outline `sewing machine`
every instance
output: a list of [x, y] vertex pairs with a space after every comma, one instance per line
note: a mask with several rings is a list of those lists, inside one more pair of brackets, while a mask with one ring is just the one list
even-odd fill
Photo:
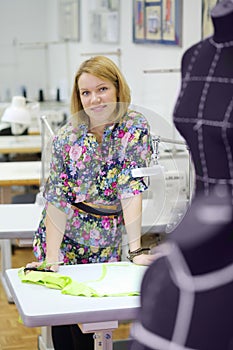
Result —
[[[152, 163], [149, 172], [150, 176], [148, 178], [149, 189], [143, 193], [143, 222], [148, 224], [151, 228], [150, 229], [153, 233], [153, 226], [161, 224], [161, 227], [165, 227], [165, 232], [168, 233], [172, 231], [181, 220], [187, 209], [192, 193], [192, 166], [189, 153], [185, 143], [181, 141], [175, 141], [164, 139], [156, 136], [153, 137], [154, 147], [154, 153], [152, 157]], [[174, 146], [175, 142], [179, 145]], [[153, 175], [153, 169], [155, 170]]]

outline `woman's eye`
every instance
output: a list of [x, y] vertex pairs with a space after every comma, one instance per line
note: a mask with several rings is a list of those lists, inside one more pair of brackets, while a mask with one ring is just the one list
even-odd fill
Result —
[[88, 96], [89, 92], [87, 91], [83, 91], [82, 94], [82, 96]]
[[109, 88], [105, 87], [101, 87], [100, 89], [101, 93], [103, 91], [105, 91]]

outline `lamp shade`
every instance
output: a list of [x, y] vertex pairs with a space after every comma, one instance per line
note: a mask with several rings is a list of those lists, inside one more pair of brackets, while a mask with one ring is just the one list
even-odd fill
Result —
[[2, 119], [3, 122], [14, 123], [18, 124], [29, 125], [31, 121], [31, 116], [29, 111], [26, 106], [26, 101], [25, 97], [21, 96], [13, 96], [11, 105], [7, 108], [6, 109], [3, 114]]

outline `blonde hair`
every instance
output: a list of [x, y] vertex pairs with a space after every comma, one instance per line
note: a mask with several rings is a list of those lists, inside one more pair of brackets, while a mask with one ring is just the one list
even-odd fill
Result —
[[88, 73], [97, 77], [101, 79], [109, 81], [115, 86], [118, 98], [117, 99], [118, 102], [117, 107], [117, 112], [115, 116], [115, 120], [117, 120], [125, 114], [129, 106], [131, 100], [131, 96], [129, 87], [123, 75], [120, 70], [114, 62], [108, 58], [104, 56], [95, 56], [83, 62], [76, 73], [72, 92], [71, 99], [71, 114], [78, 119], [78, 122], [82, 121], [88, 123], [89, 118], [83, 110], [83, 106], [81, 102], [80, 94], [78, 86], [78, 82], [80, 77], [83, 73]]

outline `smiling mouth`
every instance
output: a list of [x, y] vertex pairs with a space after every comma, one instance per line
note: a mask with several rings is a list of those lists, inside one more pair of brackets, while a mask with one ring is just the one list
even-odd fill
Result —
[[93, 107], [92, 106], [91, 111], [98, 112], [100, 112], [104, 110], [107, 106], [105, 105], [99, 105], [95, 107]]

